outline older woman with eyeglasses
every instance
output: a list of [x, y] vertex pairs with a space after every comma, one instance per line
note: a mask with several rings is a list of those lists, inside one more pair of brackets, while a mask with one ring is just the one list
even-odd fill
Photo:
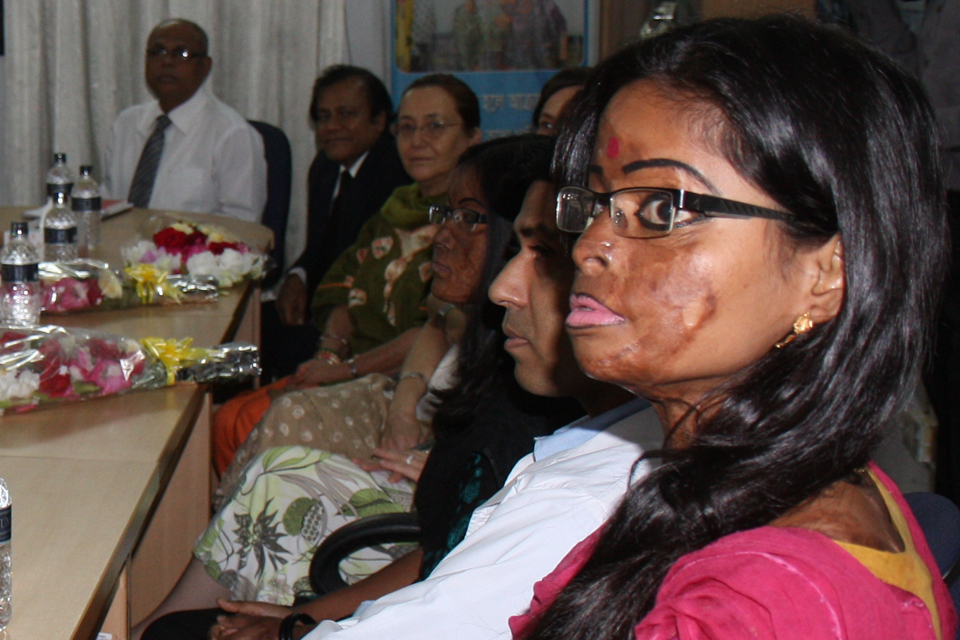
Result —
[[[223, 474], [241, 444], [274, 401], [287, 392], [378, 374], [396, 374], [427, 318], [426, 298], [431, 276], [431, 247], [437, 227], [428, 220], [428, 207], [444, 202], [450, 177], [462, 152], [481, 139], [478, 99], [464, 83], [450, 75], [436, 74], [418, 79], [406, 89], [400, 103], [395, 131], [401, 163], [416, 183], [396, 189], [379, 213], [364, 225], [355, 244], [338, 257], [316, 289], [310, 309], [322, 334], [315, 356], [301, 364], [295, 374], [259, 390], [242, 394], [228, 402], [213, 417], [213, 455], [217, 472]], [[379, 436], [370, 430], [358, 436], [351, 427], [335, 421], [326, 428], [327, 441], [311, 445], [332, 448], [351, 457], [367, 457]], [[411, 419], [389, 423], [383, 442], [388, 448], [407, 449], [423, 439], [419, 426]], [[361, 392], [353, 400], [364, 405], [367, 395]]]

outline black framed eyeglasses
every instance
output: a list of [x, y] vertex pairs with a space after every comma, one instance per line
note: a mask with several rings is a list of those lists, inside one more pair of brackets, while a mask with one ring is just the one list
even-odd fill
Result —
[[793, 220], [794, 216], [790, 213], [708, 195], [700, 194], [680, 189], [636, 187], [623, 189], [607, 193], [599, 193], [582, 187], [568, 186], [560, 189], [557, 198], [557, 225], [560, 230], [581, 234], [606, 206], [617, 235], [630, 238], [652, 238], [666, 236], [676, 228], [684, 226], [703, 217], [764, 218], [785, 221]]
[[201, 53], [193, 52], [183, 46], [178, 46], [171, 49], [159, 44], [146, 50], [146, 55], [151, 58], [158, 58], [169, 57], [172, 61], [183, 63], [195, 59], [207, 57], [205, 53]]
[[476, 226], [480, 224], [487, 224], [488, 220], [488, 216], [473, 210], [464, 208], [452, 208], [446, 205], [440, 204], [436, 204], [429, 207], [429, 222], [440, 225], [449, 220], [470, 231], [475, 230]]

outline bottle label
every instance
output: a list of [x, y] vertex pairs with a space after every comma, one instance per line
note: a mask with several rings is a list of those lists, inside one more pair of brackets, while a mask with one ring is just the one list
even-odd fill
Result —
[[12, 527], [12, 506], [8, 504], [8, 506], [0, 510], [0, 544], [8, 543], [11, 541]]
[[54, 199], [56, 198], [57, 193], [63, 193], [69, 196], [73, 187], [73, 183], [59, 184], [47, 183], [46, 186], [48, 196]]
[[75, 226], [64, 229], [44, 228], [44, 239], [46, 244], [71, 244], [76, 242], [77, 231], [77, 227]]
[[3, 282], [34, 282], [38, 280], [38, 264], [13, 265], [7, 264], [0, 265], [0, 276]]
[[72, 210], [77, 212], [96, 211], [101, 211], [101, 197], [96, 197], [94, 198], [74, 198], [72, 201]]

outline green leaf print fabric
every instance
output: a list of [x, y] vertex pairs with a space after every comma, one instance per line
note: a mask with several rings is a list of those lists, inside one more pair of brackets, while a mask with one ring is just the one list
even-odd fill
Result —
[[[393, 484], [388, 481], [386, 472], [365, 472], [344, 456], [299, 446], [283, 446], [269, 449], [252, 460], [237, 488], [214, 517], [207, 530], [198, 540], [194, 553], [214, 579], [230, 590], [235, 598], [290, 605], [297, 594], [310, 591], [308, 576], [310, 562], [317, 547], [332, 531], [359, 518], [379, 514], [410, 511], [414, 485], [406, 480]], [[348, 583], [362, 579], [409, 551], [409, 545], [385, 545], [359, 551], [341, 564], [340, 569]]]

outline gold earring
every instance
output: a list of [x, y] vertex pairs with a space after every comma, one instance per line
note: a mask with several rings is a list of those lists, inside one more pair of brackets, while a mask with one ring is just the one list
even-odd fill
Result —
[[815, 326], [809, 311], [807, 311], [796, 319], [793, 325], [793, 329], [791, 333], [781, 341], [775, 344], [775, 348], [781, 348], [792, 342], [796, 337], [811, 330]]

